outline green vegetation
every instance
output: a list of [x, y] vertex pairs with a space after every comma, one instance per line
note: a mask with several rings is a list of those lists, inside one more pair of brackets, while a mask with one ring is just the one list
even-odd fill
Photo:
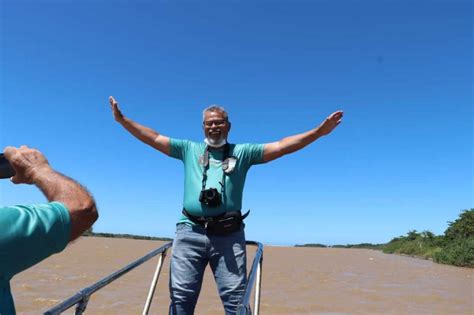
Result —
[[366, 243], [347, 245], [339, 245], [329, 246], [321, 244], [316, 244], [294, 245], [297, 247], [313, 247], [354, 248], [360, 248], [381, 250], [385, 253], [390, 253], [407, 255], [432, 260], [439, 263], [465, 267], [474, 267], [474, 208], [468, 210], [463, 210], [456, 221], [452, 222], [448, 222], [449, 226], [443, 235], [438, 236], [429, 231], [418, 232], [414, 230], [409, 231], [406, 236], [396, 237], [386, 244], [374, 244]]
[[329, 246], [322, 244], [315, 244], [309, 243], [311, 244], [295, 245], [295, 247], [312, 247], [325, 248]]
[[474, 209], [462, 211], [459, 218], [453, 222], [449, 222], [449, 226], [443, 236], [435, 236], [431, 231], [426, 231], [419, 233], [415, 230], [409, 231], [406, 236], [401, 236], [393, 239], [383, 247], [383, 252], [409, 255], [433, 260], [440, 263], [466, 267], [474, 267]]
[[415, 230], [407, 232], [407, 236], [401, 236], [393, 239], [388, 243], [383, 246], [383, 253], [389, 253], [402, 254], [419, 257], [427, 259], [431, 259], [434, 253], [438, 252], [441, 250], [444, 243], [444, 238], [441, 236], [435, 236], [431, 231], [426, 231], [419, 233]]
[[382, 250], [385, 244], [379, 244], [363, 243], [359, 243], [361, 244], [357, 244], [339, 245], [335, 245], [330, 247], [337, 248], [354, 248], [365, 249]]
[[97, 237], [118, 238], [134, 239], [147, 240], [170, 241], [172, 241], [172, 239], [170, 238], [156, 237], [127, 234], [102, 233], [95, 233], [93, 232], [93, 228], [91, 227], [83, 233], [82, 237], [83, 236], [89, 237], [90, 236]]
[[360, 248], [367, 249], [382, 250], [385, 244], [379, 244], [363, 243], [357, 244], [339, 245], [335, 245], [331, 246], [317, 243], [316, 244], [312, 243], [308, 243], [310, 244], [296, 245], [294, 246], [297, 247], [308, 247], [329, 248]]
[[434, 258], [436, 262], [455, 265], [458, 266], [463, 266], [474, 267], [474, 209], [472, 208], [469, 210], [465, 210], [460, 214], [460, 218], [453, 222], [449, 222], [449, 226], [445, 233], [445, 244], [441, 251], [435, 253]]

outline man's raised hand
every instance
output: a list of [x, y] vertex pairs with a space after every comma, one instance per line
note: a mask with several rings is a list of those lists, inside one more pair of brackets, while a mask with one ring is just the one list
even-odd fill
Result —
[[342, 121], [343, 113], [344, 112], [340, 110], [333, 113], [326, 118], [321, 124], [318, 129], [318, 132], [320, 133], [320, 137], [328, 134], [334, 130], [338, 124], [339, 125]]
[[109, 96], [109, 101], [113, 114], [115, 120], [119, 122], [120, 121], [123, 119], [123, 115], [120, 110], [118, 106], [118, 103], [113, 96]]

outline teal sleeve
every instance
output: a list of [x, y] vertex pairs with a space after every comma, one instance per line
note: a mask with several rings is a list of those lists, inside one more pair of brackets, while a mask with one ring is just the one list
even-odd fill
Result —
[[8, 281], [4, 281], [0, 280], [0, 315], [14, 315], [16, 314], [15, 309], [13, 298], [11, 292], [10, 285]]
[[186, 153], [189, 146], [190, 141], [188, 140], [175, 139], [171, 138], [170, 141], [170, 156], [172, 157], [183, 161], [185, 158]]
[[71, 228], [70, 218], [68, 209], [61, 203], [55, 202], [45, 204], [27, 205], [21, 205], [3, 208], [0, 209], [0, 277], [7, 279], [39, 262], [53, 254], [62, 251], [66, 246], [70, 240]]
[[263, 158], [264, 148], [264, 144], [252, 144], [248, 143], [246, 144], [242, 144], [243, 158], [244, 158], [250, 167], [252, 165], [264, 163]]

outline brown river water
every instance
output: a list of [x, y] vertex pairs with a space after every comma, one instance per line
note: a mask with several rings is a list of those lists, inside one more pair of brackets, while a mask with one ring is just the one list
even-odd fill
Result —
[[[437, 264], [429, 261], [408, 257], [384, 254], [378, 251], [358, 249], [309, 248], [277, 247], [265, 246], [264, 251], [260, 314], [465, 314], [474, 315], [474, 269], [456, 267]], [[117, 270], [163, 244], [165, 242], [88, 237], [79, 239], [60, 254], [55, 255], [15, 277], [11, 283], [18, 314], [39, 314], [87, 286]], [[90, 301], [85, 314], [141, 314], [158, 259], [154, 258], [93, 295]], [[209, 268], [206, 272], [203, 286], [195, 314], [224, 314]], [[167, 314], [169, 299], [167, 286], [169, 273], [169, 253], [162, 271], [150, 314]], [[248, 246], [249, 268], [255, 252], [255, 247]], [[73, 308], [64, 314], [73, 314]]]

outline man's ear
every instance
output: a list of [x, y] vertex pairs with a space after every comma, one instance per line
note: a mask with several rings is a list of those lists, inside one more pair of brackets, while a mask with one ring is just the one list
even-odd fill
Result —
[[231, 127], [231, 122], [228, 122], [228, 131], [230, 131]]

